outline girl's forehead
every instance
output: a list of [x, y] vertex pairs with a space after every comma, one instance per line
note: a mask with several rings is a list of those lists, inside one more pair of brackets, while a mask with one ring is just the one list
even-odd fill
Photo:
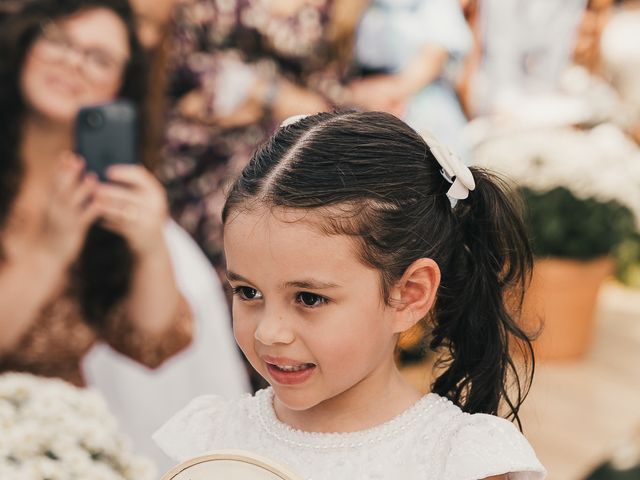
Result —
[[302, 260], [308, 263], [316, 262], [321, 263], [338, 258], [343, 262], [353, 263], [359, 261], [357, 243], [353, 236], [327, 233], [321, 226], [321, 219], [309, 211], [276, 209], [263, 209], [259, 210], [243, 211], [229, 217], [224, 230], [224, 243], [226, 255], [231, 262], [246, 261], [247, 255], [261, 255], [260, 259], [265, 262], [278, 261]]
[[324, 232], [318, 224], [319, 218], [309, 217], [309, 212], [300, 211], [274, 212], [264, 210], [260, 212], [253, 211], [237, 213], [229, 218], [225, 226], [224, 245], [228, 271], [248, 279], [262, 287], [266, 285], [281, 285], [310, 280], [341, 285], [365, 284], [370, 286], [373, 292], [380, 289], [380, 274], [375, 268], [365, 263], [360, 256], [361, 248], [357, 238], [349, 235]]
[[309, 235], [318, 236], [324, 233], [322, 226], [328, 221], [321, 213], [310, 209], [302, 209], [282, 207], [272, 207], [256, 206], [252, 208], [243, 209], [231, 214], [225, 224], [224, 228], [225, 232], [238, 229], [264, 231], [283, 229], [288, 229], [307, 230]]
[[337, 235], [327, 235], [321, 227], [321, 219], [314, 213], [297, 209], [266, 208], [241, 211], [230, 216], [224, 227], [224, 235], [225, 241], [232, 237], [237, 241], [238, 235], [248, 240], [252, 239], [262, 242], [266, 241], [275, 242], [287, 241], [288, 239], [307, 240], [315, 242], [333, 241]]

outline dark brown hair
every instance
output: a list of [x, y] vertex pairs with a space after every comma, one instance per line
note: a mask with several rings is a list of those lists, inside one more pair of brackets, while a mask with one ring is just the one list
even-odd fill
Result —
[[[22, 180], [22, 160], [18, 157], [22, 134], [21, 130], [26, 109], [20, 86], [20, 76], [26, 55], [41, 31], [42, 24], [48, 21], [63, 19], [80, 12], [98, 8], [105, 8], [114, 12], [123, 22], [127, 29], [131, 56], [123, 74], [122, 85], [117, 97], [131, 100], [143, 115], [145, 111], [146, 69], [146, 57], [137, 39], [133, 12], [127, 0], [25, 0], [18, 10], [3, 17], [0, 26], [0, 100], [0, 124], [2, 128], [0, 132], [0, 233], [4, 227]], [[88, 234], [82, 252], [73, 270], [73, 284], [81, 300], [82, 309], [88, 321], [99, 325], [107, 314], [111, 306], [128, 291], [132, 262], [132, 255], [124, 238], [93, 225]], [[140, 137], [144, 143], [146, 122], [142, 119], [139, 123]]]
[[[442, 371], [435, 381], [431, 390], [450, 399], [467, 412], [497, 414], [502, 401], [519, 424], [518, 410], [530, 387], [534, 363], [530, 339], [517, 324], [516, 316], [532, 266], [532, 255], [518, 205], [505, 183], [487, 171], [471, 167], [476, 184], [468, 199], [458, 202], [453, 208], [446, 193], [450, 185], [441, 173], [441, 168], [422, 137], [400, 120], [389, 114], [377, 112], [342, 112], [313, 115], [280, 129], [259, 148], [230, 191], [223, 213], [224, 220], [255, 205], [314, 210], [321, 214], [323, 228], [326, 233], [351, 235], [359, 239], [361, 260], [380, 271], [382, 290], [387, 302], [389, 289], [415, 260], [426, 257], [434, 259], [440, 267], [442, 276], [434, 309], [428, 316], [432, 330], [431, 349], [444, 353], [441, 363]], [[519, 342], [524, 348], [525, 366], [529, 366], [524, 380], [512, 357], [512, 345]], [[515, 384], [515, 395], [510, 389], [512, 379]]]

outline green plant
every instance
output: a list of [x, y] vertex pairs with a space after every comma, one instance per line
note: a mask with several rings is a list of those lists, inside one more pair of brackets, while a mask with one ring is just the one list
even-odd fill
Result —
[[578, 198], [567, 187], [556, 187], [546, 191], [538, 191], [525, 187], [521, 188], [526, 204], [526, 218], [533, 243], [535, 255], [542, 257], [560, 257], [583, 260], [588, 260], [614, 253], [619, 246], [634, 233], [636, 228], [633, 214], [627, 207], [614, 200], [603, 201], [592, 197]]
[[623, 241], [616, 250], [617, 268], [617, 277], [625, 284], [632, 287], [640, 288], [640, 233], [636, 232]]

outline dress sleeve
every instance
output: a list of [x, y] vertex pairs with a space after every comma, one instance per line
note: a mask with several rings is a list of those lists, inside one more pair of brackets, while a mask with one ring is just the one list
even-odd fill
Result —
[[125, 303], [123, 302], [116, 306], [110, 314], [106, 322], [102, 334], [103, 339], [115, 350], [127, 356], [140, 363], [152, 368], [158, 367], [166, 360], [183, 349], [190, 344], [193, 334], [193, 317], [191, 309], [185, 298], [179, 293], [179, 300], [169, 329], [157, 336], [150, 336], [136, 328], [135, 324], [129, 319], [125, 312]]
[[445, 468], [445, 478], [453, 480], [476, 480], [498, 475], [507, 474], [508, 480], [542, 480], [546, 475], [546, 471], [537, 458], [530, 444], [511, 422], [495, 416], [482, 414], [469, 415], [465, 414], [461, 418], [460, 423], [452, 437], [451, 446]]
[[215, 441], [215, 435], [219, 429], [217, 427], [229, 401], [218, 395], [205, 395], [196, 398], [175, 414], [153, 434], [152, 438], [161, 449], [171, 458], [177, 462], [181, 462], [193, 457], [204, 454], [211, 449]]
[[415, 32], [416, 38], [420, 38], [424, 43], [436, 43], [449, 52], [450, 56], [457, 56], [466, 54], [470, 49], [472, 45], [472, 35], [469, 27], [465, 19], [461, 8], [457, 2], [452, 2], [449, 0], [429, 0], [423, 2], [417, 13], [422, 20], [425, 27]]

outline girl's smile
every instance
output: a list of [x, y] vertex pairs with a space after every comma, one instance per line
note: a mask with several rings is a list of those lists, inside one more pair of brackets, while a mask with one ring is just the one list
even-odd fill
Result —
[[280, 358], [267, 356], [263, 356], [262, 359], [265, 363], [271, 379], [282, 385], [295, 385], [302, 384], [312, 376], [316, 367], [315, 363], [300, 362], [285, 358]]

